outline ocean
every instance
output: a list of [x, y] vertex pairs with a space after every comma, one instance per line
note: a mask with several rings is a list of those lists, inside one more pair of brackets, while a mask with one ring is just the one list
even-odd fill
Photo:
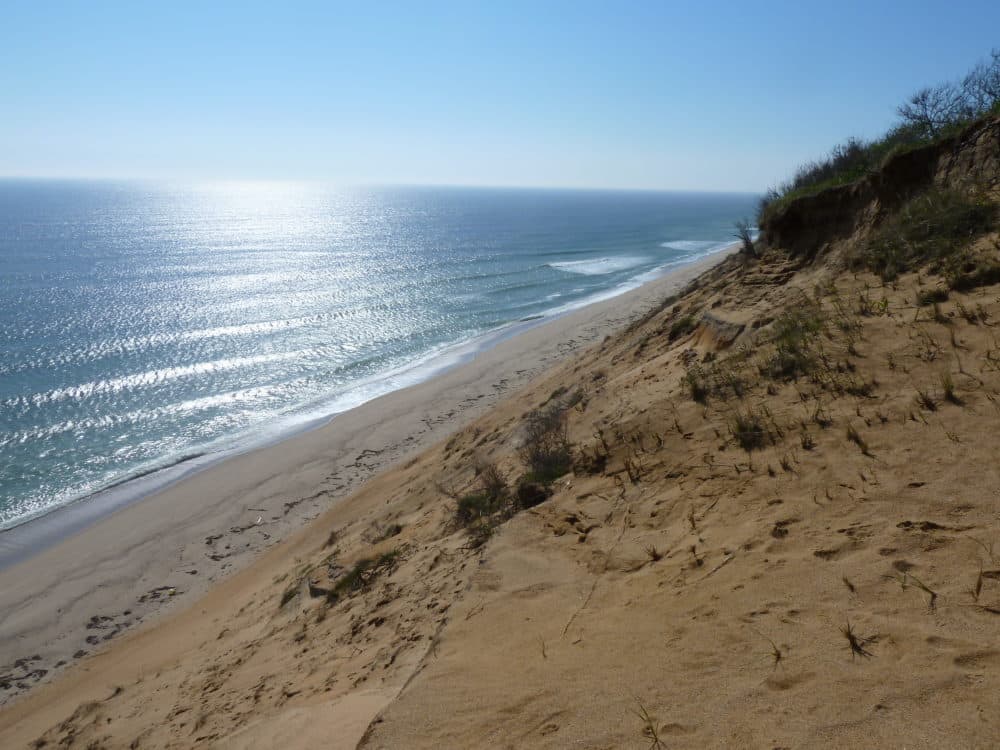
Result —
[[743, 194], [458, 188], [337, 188], [312, 184], [263, 182], [180, 184], [133, 182], [0, 180], [0, 530], [183, 461], [259, 444], [438, 373], [511, 330], [619, 293], [731, 243], [734, 221], [754, 214], [756, 196]]

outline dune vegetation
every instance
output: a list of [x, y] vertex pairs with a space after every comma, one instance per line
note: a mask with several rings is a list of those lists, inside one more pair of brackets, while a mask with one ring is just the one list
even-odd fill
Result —
[[795, 198], [818, 193], [827, 188], [849, 183], [876, 172], [888, 159], [915, 148], [935, 143], [966, 128], [971, 123], [1000, 113], [1000, 49], [992, 51], [988, 59], [978, 64], [960, 80], [922, 88], [897, 108], [898, 121], [883, 135], [870, 140], [852, 137], [833, 147], [827, 156], [804, 164], [785, 182], [768, 190], [761, 201], [758, 218], [759, 223]]

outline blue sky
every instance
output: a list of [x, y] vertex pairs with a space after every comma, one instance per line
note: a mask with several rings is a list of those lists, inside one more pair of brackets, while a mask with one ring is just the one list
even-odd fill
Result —
[[1000, 2], [643, 2], [505, 2], [141, 3], [132, 1], [99, 3], [6, 2], [0, 18], [0, 175], [239, 179], [311, 179], [345, 183], [407, 183], [731, 190], [761, 191], [846, 136], [874, 136], [891, 124], [895, 105], [920, 86], [958, 77], [1000, 43]]

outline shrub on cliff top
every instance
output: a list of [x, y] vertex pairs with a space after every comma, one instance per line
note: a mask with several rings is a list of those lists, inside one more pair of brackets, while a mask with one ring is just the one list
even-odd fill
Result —
[[983, 116], [1000, 113], [1000, 49], [994, 49], [987, 60], [980, 63], [959, 81], [923, 88], [897, 108], [898, 123], [883, 136], [870, 141], [851, 138], [833, 148], [827, 157], [802, 165], [789, 180], [775, 188], [769, 189], [760, 202], [758, 209], [758, 225], [763, 225], [774, 211], [794, 198], [816, 193], [828, 188], [852, 182], [879, 168], [891, 154], [931, 142], [957, 130]]

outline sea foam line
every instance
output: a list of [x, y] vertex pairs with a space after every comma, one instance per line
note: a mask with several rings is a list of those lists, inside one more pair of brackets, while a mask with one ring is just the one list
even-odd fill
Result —
[[585, 275], [604, 275], [633, 268], [648, 262], [650, 258], [629, 256], [621, 257], [607, 257], [595, 259], [572, 261], [555, 262], [546, 264], [550, 267], [562, 271]]

